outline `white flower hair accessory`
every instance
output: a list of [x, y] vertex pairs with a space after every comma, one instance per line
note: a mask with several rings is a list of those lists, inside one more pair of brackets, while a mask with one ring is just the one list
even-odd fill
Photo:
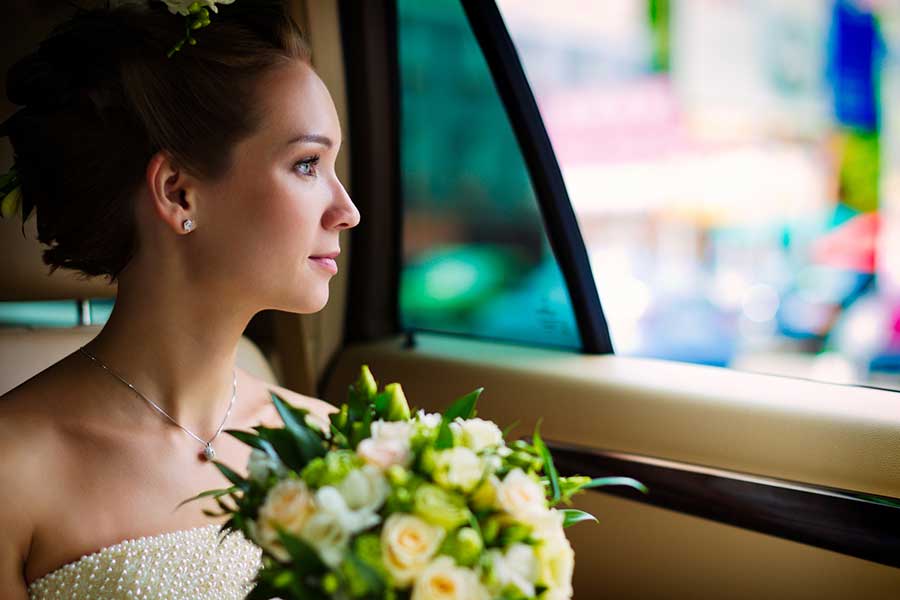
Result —
[[179, 14], [185, 17], [186, 29], [184, 37], [180, 40], [168, 51], [167, 56], [171, 58], [173, 54], [181, 49], [185, 43], [192, 45], [196, 44], [196, 40], [192, 35], [192, 31], [206, 26], [210, 24], [209, 9], [218, 14], [217, 4], [231, 4], [235, 0], [162, 0], [172, 14]]

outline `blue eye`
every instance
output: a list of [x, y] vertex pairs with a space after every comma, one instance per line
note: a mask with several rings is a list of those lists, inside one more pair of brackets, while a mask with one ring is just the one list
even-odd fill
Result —
[[315, 176], [316, 172], [316, 166], [320, 160], [320, 156], [317, 155], [312, 157], [301, 160], [294, 164], [294, 169], [304, 176]]

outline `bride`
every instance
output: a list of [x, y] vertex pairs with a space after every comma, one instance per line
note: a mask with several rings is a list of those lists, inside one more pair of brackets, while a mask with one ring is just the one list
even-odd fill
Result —
[[329, 92], [311, 67], [307, 45], [278, 2], [230, 0], [209, 16], [182, 0], [148, 0], [77, 14], [8, 72], [9, 99], [22, 107], [2, 127], [15, 149], [15, 171], [26, 216], [34, 206], [41, 242], [56, 244], [44, 253], [44, 262], [119, 283], [113, 314], [96, 338], [0, 398], [0, 488], [5, 496], [0, 511], [0, 594], [4, 598], [171, 598], [201, 600], [244, 597], [258, 564], [257, 548], [235, 533], [218, 546], [218, 525], [200, 511], [217, 507], [208, 499], [174, 507], [200, 491], [228, 485], [209, 458], [239, 469], [247, 464], [249, 448], [220, 431], [281, 424], [270, 401], [270, 388], [326, 424], [331, 405], [263, 383], [235, 365], [237, 342], [254, 313], [267, 309], [313, 314], [327, 303], [341, 231], [358, 225], [360, 215], [334, 172], [342, 134]]

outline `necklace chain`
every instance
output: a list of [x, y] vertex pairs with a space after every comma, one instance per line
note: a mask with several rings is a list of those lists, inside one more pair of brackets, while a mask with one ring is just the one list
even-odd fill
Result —
[[211, 445], [212, 441], [217, 437], [222, 430], [230, 414], [234, 404], [236, 395], [236, 374], [233, 369], [233, 390], [231, 399], [228, 408], [222, 421], [215, 433], [207, 442], [180, 424], [160, 407], [137, 390], [135, 387], [113, 371], [97, 358], [88, 352], [84, 347], [80, 347], [79, 350], [125, 384], [153, 407], [177, 426], [204, 445], [204, 455], [207, 460], [212, 460], [215, 456], [215, 452]]

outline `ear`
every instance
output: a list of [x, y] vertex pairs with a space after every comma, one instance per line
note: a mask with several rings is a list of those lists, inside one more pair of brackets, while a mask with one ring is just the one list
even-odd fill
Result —
[[148, 163], [146, 171], [146, 179], [147, 187], [153, 207], [158, 216], [171, 226], [177, 232], [184, 233], [182, 225], [184, 220], [190, 218], [196, 223], [197, 219], [196, 186], [196, 180], [177, 164], [172, 156], [166, 152], [160, 151], [153, 155]]

